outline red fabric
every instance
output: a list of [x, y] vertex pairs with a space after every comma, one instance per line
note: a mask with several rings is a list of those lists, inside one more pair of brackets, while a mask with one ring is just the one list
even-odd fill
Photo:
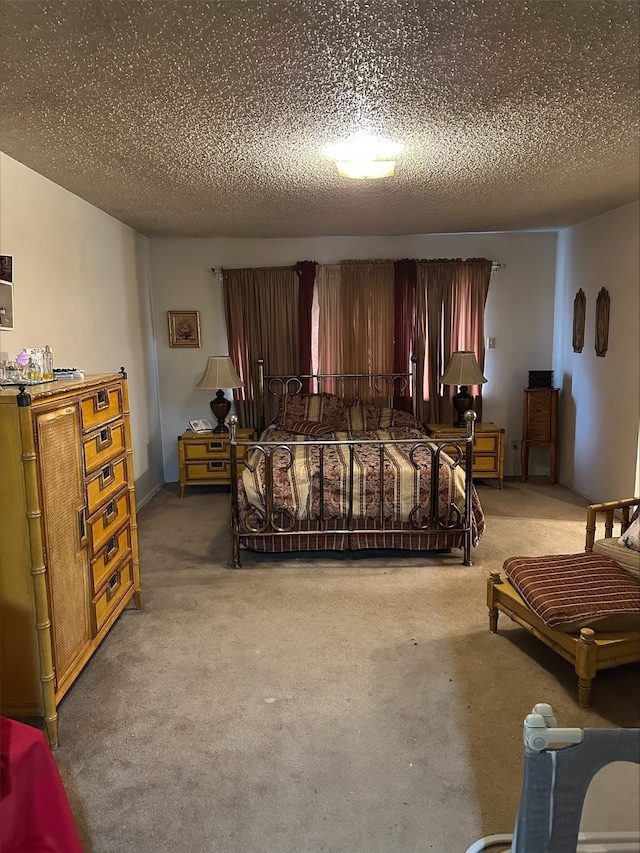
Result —
[[[406, 374], [410, 369], [410, 360], [414, 352], [415, 310], [415, 299], [417, 276], [417, 269], [415, 260], [399, 260], [394, 262], [394, 359], [393, 372], [397, 374]], [[412, 389], [408, 387], [404, 392], [394, 394], [394, 409], [412, 412], [413, 404], [411, 393]]]
[[58, 769], [44, 734], [33, 727], [2, 717], [0, 721], [0, 850], [4, 853], [83, 853], [81, 844]]

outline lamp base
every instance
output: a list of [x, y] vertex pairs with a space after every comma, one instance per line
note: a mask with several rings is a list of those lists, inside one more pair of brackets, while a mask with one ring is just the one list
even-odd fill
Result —
[[213, 415], [218, 422], [216, 427], [213, 430], [214, 433], [228, 433], [229, 430], [225, 423], [225, 419], [229, 413], [231, 407], [231, 403], [224, 395], [224, 391], [221, 389], [217, 391], [216, 398], [210, 402], [210, 407]]
[[457, 417], [454, 421], [453, 426], [457, 428], [463, 428], [466, 426], [466, 422], [464, 418], [464, 413], [468, 410], [473, 408], [474, 397], [468, 393], [468, 387], [463, 385], [459, 387], [459, 392], [452, 397], [452, 403]]

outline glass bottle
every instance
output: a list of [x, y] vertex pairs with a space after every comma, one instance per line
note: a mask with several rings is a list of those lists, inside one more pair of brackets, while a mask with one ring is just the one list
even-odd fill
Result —
[[43, 356], [43, 375], [42, 377], [45, 381], [54, 379], [53, 368], [53, 354], [50, 346], [46, 344]]

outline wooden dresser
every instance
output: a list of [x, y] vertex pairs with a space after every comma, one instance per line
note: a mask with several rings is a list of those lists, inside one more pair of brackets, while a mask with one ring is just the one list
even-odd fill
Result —
[[555, 388], [523, 389], [523, 432], [521, 448], [521, 459], [522, 481], [527, 481], [528, 475], [529, 449], [533, 447], [549, 447], [550, 459], [550, 480], [553, 485], [557, 480], [557, 413], [559, 389]]
[[0, 712], [6, 716], [43, 716], [50, 745], [55, 748], [59, 739], [57, 706], [122, 611], [131, 600], [140, 608], [140, 587], [136, 513], [126, 375], [122, 372], [17, 388], [4, 386], [0, 392], [0, 440], [2, 467], [0, 486]]
[[[478, 478], [497, 479], [501, 490], [504, 486], [504, 440], [505, 430], [489, 422], [476, 422], [473, 447], [473, 476]], [[466, 433], [465, 429], [457, 428], [449, 424], [431, 423], [424, 425], [428, 436], [438, 439], [451, 438], [462, 438]]]
[[[198, 433], [188, 430], [178, 437], [178, 448], [180, 495], [183, 499], [186, 486], [205, 485], [229, 485], [231, 480], [229, 433], [217, 433], [213, 431]], [[237, 429], [237, 437], [241, 440], [254, 438], [254, 430], [247, 428]], [[245, 466], [239, 465], [239, 472]]]

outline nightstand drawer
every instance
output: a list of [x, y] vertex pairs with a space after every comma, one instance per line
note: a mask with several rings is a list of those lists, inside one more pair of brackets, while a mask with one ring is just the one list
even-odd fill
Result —
[[219, 478], [229, 483], [231, 472], [231, 467], [228, 459], [220, 459], [218, 460], [204, 460], [201, 462], [186, 462], [186, 479], [189, 481], [202, 480], [211, 481]]
[[495, 454], [497, 452], [499, 445], [499, 435], [476, 435], [474, 438], [474, 442], [473, 447], [474, 453], [491, 453]]
[[482, 476], [489, 473], [498, 473], [498, 459], [496, 454], [490, 455], [476, 455], [474, 452], [473, 459], [473, 473], [479, 476]]
[[184, 451], [186, 460], [198, 460], [214, 458], [229, 458], [229, 442], [225, 439], [210, 439], [210, 440], [197, 442], [188, 440], [184, 442]]

